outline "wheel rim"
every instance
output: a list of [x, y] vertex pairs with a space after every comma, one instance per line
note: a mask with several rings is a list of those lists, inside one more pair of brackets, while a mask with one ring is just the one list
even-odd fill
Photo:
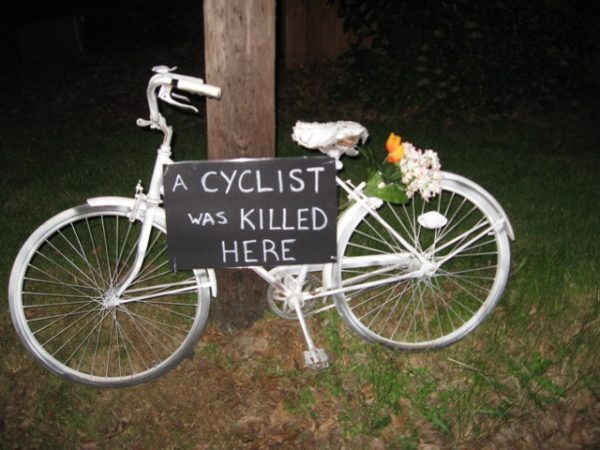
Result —
[[[400, 206], [384, 203], [379, 212], [401, 236], [417, 249], [432, 266], [442, 263], [436, 270], [417, 278], [407, 279], [337, 296], [337, 305], [346, 321], [365, 338], [403, 349], [420, 349], [449, 345], [469, 333], [490, 313], [501, 295], [507, 278], [509, 262], [508, 240], [505, 233], [492, 226], [494, 220], [482, 203], [463, 194], [461, 190], [446, 186], [442, 193], [428, 203], [419, 198], [413, 198], [409, 204]], [[356, 219], [357, 227], [344, 237], [340, 251], [342, 255], [358, 256], [378, 253], [385, 254], [405, 252], [401, 243], [370, 216], [366, 216], [364, 220]], [[416, 257], [411, 263], [394, 266], [344, 269], [339, 263], [335, 275], [340, 283], [347, 284], [357, 276], [366, 281], [381, 280], [408, 273], [421, 266]], [[433, 217], [433, 229], [428, 229], [419, 223], [418, 217], [433, 210]], [[447, 220], [446, 224], [438, 220], [437, 214]], [[371, 276], [379, 268], [380, 274]]]
[[139, 274], [121, 297], [126, 303], [120, 303], [114, 294], [119, 281], [123, 279], [134, 258], [141, 222], [128, 220], [129, 209], [81, 207], [68, 211], [50, 227], [42, 226], [25, 245], [15, 265], [22, 259], [20, 274], [14, 282], [11, 277], [11, 311], [20, 336], [27, 346], [48, 368], [72, 380], [88, 384], [117, 386], [134, 384], [152, 379], [173, 367], [197, 340], [204, 324], [206, 313], [197, 291], [176, 294], [175, 289], [187, 286], [198, 288], [199, 281], [189, 274], [175, 274], [169, 270], [164, 227], [154, 224], [144, 263]]

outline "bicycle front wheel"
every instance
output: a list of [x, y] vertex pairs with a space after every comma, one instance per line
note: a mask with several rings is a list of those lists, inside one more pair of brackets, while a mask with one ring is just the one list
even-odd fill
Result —
[[[338, 263], [333, 266], [332, 278], [335, 284], [350, 289], [335, 297], [338, 310], [346, 322], [365, 339], [403, 350], [415, 350], [446, 346], [462, 338], [478, 326], [494, 308], [504, 290], [510, 267], [510, 252], [507, 234], [504, 227], [496, 225], [499, 217], [483, 193], [464, 184], [443, 180], [441, 193], [427, 203], [417, 195], [406, 205], [384, 203], [378, 211], [380, 216], [396, 233], [391, 232], [363, 209], [359, 210], [342, 233], [338, 246]], [[408, 252], [397, 236], [402, 238], [422, 256], [421, 260]], [[438, 268], [417, 275], [423, 260]], [[380, 261], [371, 265], [350, 264], [349, 261], [361, 261], [360, 256], [366, 261]], [[350, 287], [361, 284], [365, 287], [355, 290]]]
[[141, 271], [118, 300], [113, 291], [124, 278], [134, 261], [144, 213], [130, 221], [131, 208], [120, 206], [93, 206], [85, 205], [67, 210], [50, 219], [36, 230], [24, 244], [14, 263], [9, 284], [9, 301], [12, 320], [20, 338], [29, 351], [49, 370], [72, 381], [102, 387], [130, 386], [151, 380], [171, 369], [185, 357], [190, 355], [206, 324], [210, 299], [206, 271], [174, 273], [168, 267], [165, 224], [157, 218], [154, 223]]

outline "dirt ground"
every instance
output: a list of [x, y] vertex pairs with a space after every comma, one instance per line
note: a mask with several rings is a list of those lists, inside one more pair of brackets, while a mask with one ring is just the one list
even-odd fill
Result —
[[[117, 390], [101, 390], [73, 385], [39, 368], [21, 348], [11, 348], [5, 355], [3, 372], [4, 390], [0, 429], [4, 437], [2, 448], [79, 448], [89, 450], [108, 448], [231, 449], [411, 449], [432, 450], [446, 448], [475, 449], [592, 449], [600, 447], [600, 402], [588, 396], [569, 397], [540, 409], [534, 414], [515, 415], [507, 420], [484, 423], [480, 434], [458, 439], [443, 432], [430, 421], [416, 414], [408, 399], [399, 399], [401, 413], [391, 415], [386, 426], [370, 434], [360, 432], [366, 408], [361, 406], [360, 398], [368, 405], [373, 393], [371, 384], [359, 385], [343, 375], [341, 367], [351, 367], [353, 361], [333, 359], [331, 368], [319, 373], [304, 368], [302, 360], [303, 342], [298, 325], [268, 315], [246, 330], [226, 331], [209, 324], [193, 358], [162, 378], [147, 385]], [[335, 379], [343, 378], [340, 389], [336, 388]], [[359, 339], [344, 333], [344, 338], [351, 341]], [[4, 334], [12, 331], [4, 326]]]

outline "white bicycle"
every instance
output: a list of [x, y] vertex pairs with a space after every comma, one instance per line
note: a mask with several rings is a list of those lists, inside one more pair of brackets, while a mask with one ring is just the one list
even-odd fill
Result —
[[[135, 198], [113, 197], [90, 198], [84, 204], [59, 213], [37, 228], [23, 245], [13, 265], [9, 286], [10, 313], [17, 332], [25, 347], [49, 370], [74, 382], [104, 387], [130, 386], [158, 378], [191, 354], [205, 327], [211, 298], [218, 291], [214, 271], [209, 268], [183, 272], [171, 272], [166, 250], [166, 225], [162, 199], [163, 166], [171, 164], [171, 142], [173, 131], [159, 110], [158, 99], [186, 109], [194, 108], [172, 89], [219, 99], [220, 89], [206, 84], [200, 79], [178, 74], [163, 66], [158, 66], [147, 87], [150, 120], [138, 120], [138, 124], [162, 131], [164, 138], [157, 155], [149, 188], [145, 195], [138, 183]], [[318, 370], [328, 366], [326, 351], [315, 346], [305, 318], [335, 306], [344, 321], [364, 339], [398, 349], [416, 350], [450, 345], [474, 330], [493, 310], [506, 286], [510, 263], [509, 239], [515, 239], [511, 225], [500, 204], [480, 186], [461, 176], [444, 172], [439, 195], [427, 202], [415, 195], [407, 205], [392, 204], [364, 194], [364, 182], [357, 186], [336, 177], [337, 185], [346, 193], [350, 205], [337, 220], [337, 263], [250, 268], [269, 283], [268, 302], [275, 313], [284, 318], [299, 320], [308, 347], [304, 355], [307, 366]], [[426, 213], [435, 223], [423, 224]]]

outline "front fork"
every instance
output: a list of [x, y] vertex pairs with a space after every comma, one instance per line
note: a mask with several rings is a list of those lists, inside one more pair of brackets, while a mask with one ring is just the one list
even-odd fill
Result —
[[138, 275], [143, 265], [153, 225], [155, 212], [159, 205], [157, 205], [147, 207], [141, 230], [137, 244], [135, 259], [132, 266], [125, 275], [125, 276], [115, 287], [115, 294], [116, 298], [121, 298], [122, 295]]
[[142, 229], [139, 236], [134, 263], [123, 279], [115, 287], [115, 297], [120, 299], [122, 295], [138, 275], [143, 265], [150, 238], [155, 217], [157, 211], [160, 207], [161, 199], [161, 189], [163, 185], [163, 167], [173, 163], [170, 157], [171, 153], [170, 142], [172, 131], [170, 127], [165, 137], [165, 141], [158, 150], [150, 185], [147, 196], [144, 193], [139, 181], [136, 187], [135, 203], [130, 220], [134, 221], [139, 210], [144, 209], [145, 213], [142, 225]]

